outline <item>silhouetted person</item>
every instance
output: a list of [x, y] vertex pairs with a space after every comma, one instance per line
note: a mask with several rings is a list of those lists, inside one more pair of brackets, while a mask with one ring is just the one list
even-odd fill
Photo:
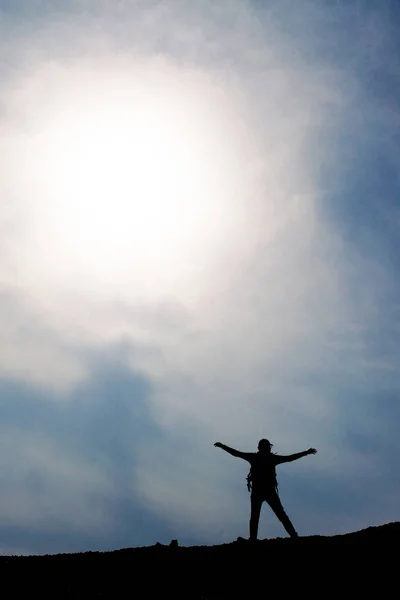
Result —
[[310, 454], [315, 454], [316, 450], [314, 448], [295, 454], [284, 456], [278, 455], [271, 452], [272, 445], [266, 438], [259, 441], [257, 453], [247, 453], [236, 450], [218, 442], [213, 445], [222, 449], [235, 457], [241, 458], [249, 462], [251, 466], [249, 474], [247, 479], [248, 483], [248, 488], [251, 494], [250, 540], [257, 540], [259, 519], [262, 503], [266, 501], [277, 517], [280, 520], [288, 534], [293, 538], [299, 537], [284, 509], [281, 503], [278, 493], [278, 487], [275, 467], [280, 464], [293, 461]]

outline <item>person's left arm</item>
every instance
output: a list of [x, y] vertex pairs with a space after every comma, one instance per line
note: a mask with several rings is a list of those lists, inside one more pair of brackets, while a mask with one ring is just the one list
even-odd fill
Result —
[[297, 460], [308, 455], [315, 454], [316, 454], [317, 450], [313, 448], [308, 449], [308, 450], [301, 452], [289, 455], [275, 455], [275, 458], [276, 464], [280, 464]]

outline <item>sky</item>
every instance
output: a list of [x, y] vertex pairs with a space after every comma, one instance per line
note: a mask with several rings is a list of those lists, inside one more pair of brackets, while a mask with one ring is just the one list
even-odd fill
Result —
[[[269, 438], [280, 455], [317, 447], [318, 454], [278, 467], [281, 500], [300, 535], [333, 535], [397, 520], [400, 492], [398, 471], [400, 399], [400, 83], [399, 4], [393, 0], [369, 1], [205, 0], [0, 0], [0, 553], [7, 555], [107, 550], [179, 540], [181, 545], [225, 543], [248, 534], [249, 500], [246, 463], [213, 447], [216, 440], [244, 451], [255, 451], [259, 438]], [[286, 536], [283, 528], [268, 508], [262, 510], [259, 537]]]

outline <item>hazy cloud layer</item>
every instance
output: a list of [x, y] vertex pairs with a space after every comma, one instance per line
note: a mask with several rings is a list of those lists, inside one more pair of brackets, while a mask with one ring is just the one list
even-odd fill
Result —
[[[216, 543], [247, 533], [246, 466], [211, 447], [215, 440], [252, 450], [260, 437], [270, 437], [281, 454], [317, 446], [318, 456], [281, 468], [282, 498], [301, 533], [334, 533], [395, 519], [399, 493], [391, 479], [399, 446], [393, 425], [398, 413], [399, 316], [398, 257], [399, 87], [395, 79], [399, 68], [393, 23], [399, 18], [390, 2], [362, 11], [359, 3], [272, 3], [267, 10], [260, 2], [60, 2], [1, 2], [0, 128], [0, 249], [2, 503], [0, 521], [2, 552], [44, 552], [151, 543], [177, 537], [187, 543]], [[264, 514], [261, 535], [282, 535], [280, 524]]]

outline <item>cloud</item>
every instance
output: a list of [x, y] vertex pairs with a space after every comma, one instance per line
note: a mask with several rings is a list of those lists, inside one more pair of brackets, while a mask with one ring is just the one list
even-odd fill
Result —
[[[96, 528], [103, 520], [115, 544], [122, 539], [105, 506], [126, 515], [129, 495], [138, 495], [164, 534], [170, 523], [184, 540], [228, 540], [241, 525], [245, 536], [247, 501], [244, 467], [218, 454], [211, 445], [216, 439], [251, 450], [259, 437], [272, 437], [279, 452], [292, 452], [312, 444], [322, 449], [316, 458], [292, 467], [299, 477], [284, 470], [282, 488], [300, 525], [311, 532], [314, 518], [321, 534], [368, 524], [393, 511], [385, 506], [354, 508], [395, 446], [380, 448], [373, 465], [358, 445], [363, 436], [371, 446], [385, 435], [391, 417], [371, 418], [382, 393], [398, 397], [398, 287], [395, 283], [398, 209], [385, 200], [398, 185], [392, 177], [389, 192], [379, 197], [386, 175], [377, 176], [371, 189], [375, 150], [380, 142], [382, 165], [395, 160], [393, 129], [399, 118], [377, 84], [373, 94], [364, 94], [372, 71], [385, 74], [388, 82], [395, 68], [386, 11], [377, 22], [352, 3], [328, 9], [307, 1], [297, 8], [277, 2], [266, 9], [249, 2], [78, 2], [39, 9], [33, 22], [23, 3], [3, 20], [4, 56], [0, 93], [3, 122], [0, 145], [5, 158], [1, 174], [2, 207], [0, 214], [3, 260], [0, 270], [2, 326], [1, 377], [8, 384], [29, 386], [37, 396], [33, 416], [53, 396], [52, 420], [36, 434], [23, 438], [32, 460], [54, 483], [56, 463], [62, 468], [63, 492], [45, 488], [57, 506], [56, 516], [73, 506], [78, 529], [86, 518], [90, 494], [100, 494], [104, 502], [91, 518]], [[175, 178], [154, 166], [170, 204], [162, 219], [178, 223], [167, 238], [155, 234], [150, 245], [136, 223], [138, 212], [127, 212], [134, 194], [139, 196], [140, 160], [114, 165], [119, 177], [107, 178], [104, 169], [91, 168], [95, 187], [78, 199], [67, 177], [54, 183], [65, 161], [57, 158], [71, 131], [80, 137], [81, 158], [97, 149], [84, 137], [84, 126], [96, 113], [108, 120], [107, 105], [123, 115], [127, 105], [144, 100], [165, 112], [157, 122], [166, 138], [178, 129], [191, 132], [192, 138], [174, 138], [185, 168]], [[86, 445], [101, 448], [99, 432], [90, 427], [97, 417], [122, 427], [124, 416], [110, 401], [125, 380], [124, 411], [136, 410], [136, 385], [123, 370], [106, 382], [93, 366], [94, 357], [106, 367], [117, 347], [117, 361], [150, 384], [142, 400], [155, 435], [140, 435], [130, 445], [126, 428], [122, 456], [109, 448], [100, 455], [104, 465], [130, 464], [120, 477], [133, 477], [134, 485], [112, 491], [111, 471], [91, 462], [80, 464]], [[47, 437], [61, 418], [56, 411], [76, 410], [76, 394], [88, 395], [97, 378], [101, 380], [103, 400], [92, 399], [81, 428], [88, 440], [74, 450]], [[45, 505], [38, 475], [22, 495], [34, 504], [20, 506], [21, 488], [11, 485], [6, 509], [30, 516]], [[374, 22], [374, 52], [367, 53], [363, 37], [353, 46], [355, 32], [370, 30]], [[105, 187], [113, 197], [113, 211], [102, 209], [99, 199]], [[16, 452], [14, 471], [23, 474], [23, 460]], [[168, 155], [157, 150], [155, 135], [152, 150], [162, 163]], [[14, 427], [17, 431], [22, 409], [16, 407]], [[123, 124], [112, 124], [124, 141]], [[360, 491], [349, 482], [361, 476]], [[378, 231], [375, 214], [385, 215]], [[83, 490], [79, 503], [71, 490]], [[196, 176], [181, 182], [188, 170]], [[141, 420], [127, 419], [132, 428]], [[280, 534], [279, 523], [269, 531]], [[3, 443], [13, 444], [11, 433]]]
[[116, 548], [170, 540], [172, 535], [167, 525], [147, 508], [137, 489], [136, 478], [136, 448], [162, 434], [153, 424], [147, 403], [150, 386], [148, 382], [128, 369], [114, 356], [108, 354], [107, 359], [91, 356], [91, 375], [88, 381], [77, 386], [74, 393], [69, 395], [68, 401], [58, 402], [48, 393], [32, 389], [30, 385], [3, 381], [0, 387], [2, 420], [0, 440], [2, 452], [1, 465], [3, 496], [0, 512], [0, 528], [4, 553], [19, 552], [22, 547], [26, 553], [64, 552], [103, 548]]
[[2, 316], [2, 348], [0, 359], [0, 372], [2, 378], [27, 381], [35, 385], [42, 385], [50, 388], [57, 392], [62, 392], [83, 380], [87, 375], [87, 369], [79, 357], [79, 349], [67, 345], [43, 325], [41, 316], [24, 303], [22, 295], [6, 290], [0, 298], [0, 304]]

